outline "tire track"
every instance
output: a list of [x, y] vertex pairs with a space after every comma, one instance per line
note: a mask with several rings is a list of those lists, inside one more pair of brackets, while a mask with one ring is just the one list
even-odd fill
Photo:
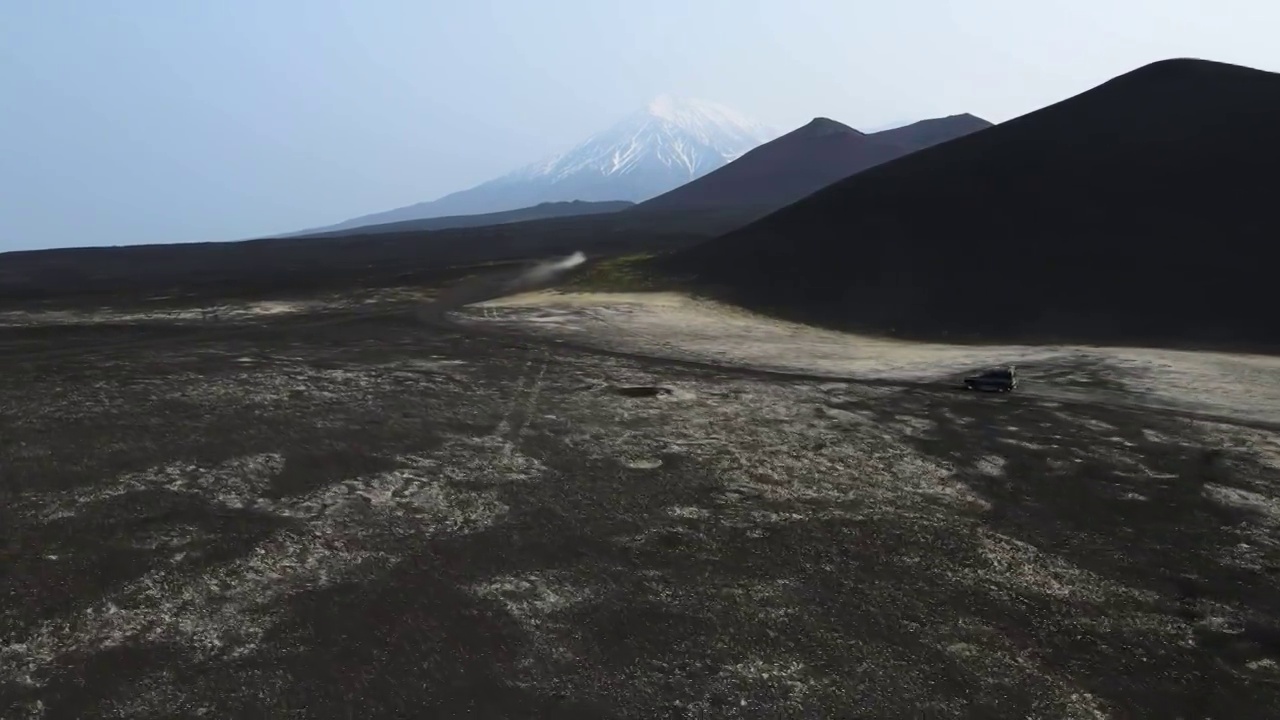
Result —
[[[505, 453], [510, 454], [518, 448], [528, 426], [536, 411], [547, 370], [551, 362], [549, 351], [543, 350], [541, 360], [535, 360], [531, 351], [518, 379], [512, 396], [500, 420], [490, 435], [506, 442]], [[533, 369], [537, 363], [537, 370]]]
[[532, 359], [526, 361], [520, 372], [511, 398], [505, 408], [499, 421], [490, 435], [497, 438], [505, 438], [511, 433], [511, 418], [515, 414], [516, 408], [524, 391], [525, 382], [530, 376], [529, 370], [532, 364]]

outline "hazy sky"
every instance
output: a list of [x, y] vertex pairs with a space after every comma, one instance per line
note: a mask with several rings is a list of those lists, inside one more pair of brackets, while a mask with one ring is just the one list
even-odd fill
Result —
[[1153, 60], [1189, 55], [1280, 71], [1280, 2], [1268, 0], [714, 0], [0, 0], [0, 251], [36, 247], [234, 239], [316, 226], [440, 196], [565, 149], [664, 92], [718, 101], [785, 130], [822, 114], [862, 128], [967, 111], [997, 122], [1037, 109]]

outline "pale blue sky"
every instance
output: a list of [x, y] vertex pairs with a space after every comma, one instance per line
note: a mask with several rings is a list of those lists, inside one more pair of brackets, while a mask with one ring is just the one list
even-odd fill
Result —
[[1272, 0], [879, 0], [379, 0], [0, 0], [0, 250], [58, 246], [234, 239], [316, 226], [440, 196], [562, 150], [666, 92], [718, 101], [784, 130], [822, 114], [862, 128], [964, 111], [998, 122], [1036, 109], [1156, 59], [1189, 55], [1280, 71], [1280, 4]]

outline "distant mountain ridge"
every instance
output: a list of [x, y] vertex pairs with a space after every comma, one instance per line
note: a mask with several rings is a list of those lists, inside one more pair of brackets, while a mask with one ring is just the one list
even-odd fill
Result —
[[307, 232], [320, 233], [409, 220], [503, 212], [551, 202], [579, 201], [644, 201], [693, 180], [727, 163], [776, 136], [776, 132], [720, 104], [702, 100], [676, 98], [664, 95], [566, 152], [465, 190], [434, 200], [356, 218]]
[[394, 222], [334, 230], [303, 231], [280, 237], [304, 237], [311, 238], [341, 236], [356, 234], [381, 234], [407, 232], [417, 232], [500, 225], [536, 220], [611, 213], [621, 211], [636, 206], [630, 201], [569, 201], [542, 203], [536, 206], [509, 211], [473, 215], [451, 216]]
[[636, 211], [691, 209], [722, 207], [753, 207], [762, 215], [787, 205], [851, 175], [922, 149], [992, 126], [990, 122], [966, 114], [926, 120], [890, 130], [867, 134], [828, 118], [816, 118], [804, 126], [751, 150], [737, 160], [687, 184], [639, 205]]

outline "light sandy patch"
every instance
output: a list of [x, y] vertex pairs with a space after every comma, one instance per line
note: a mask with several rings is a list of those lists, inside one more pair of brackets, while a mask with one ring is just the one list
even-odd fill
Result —
[[[537, 291], [515, 294], [479, 303], [477, 307], [567, 307], [571, 308], [598, 307], [604, 305], [660, 307], [685, 307], [691, 302], [700, 302], [684, 294], [671, 292], [592, 293], [563, 292], [552, 290]], [[727, 312], [735, 312], [745, 315], [749, 314], [726, 306]]]
[[459, 487], [481, 487], [533, 481], [541, 478], [546, 471], [545, 466], [537, 460], [521, 452], [515, 443], [502, 437], [492, 435], [476, 437], [458, 436], [448, 438], [440, 449], [428, 455], [401, 456], [400, 461], [409, 465], [418, 474], [435, 477]]
[[173, 397], [201, 405], [220, 407], [230, 403], [242, 406], [274, 408], [300, 408], [310, 405], [340, 402], [345, 408], [377, 409], [381, 397], [390, 392], [403, 391], [406, 385], [434, 386], [452, 379], [465, 368], [458, 365], [434, 365], [428, 362], [398, 366], [394, 370], [389, 366], [337, 367], [323, 368], [291, 363], [278, 358], [261, 366], [245, 363], [236, 371], [207, 375], [192, 372], [171, 374], [170, 380], [180, 388]]
[[18, 327], [27, 326], [114, 323], [182, 323], [239, 320], [313, 312], [326, 308], [326, 303], [313, 302], [260, 301], [240, 304], [226, 304], [172, 308], [158, 307], [152, 310], [140, 309], [120, 309], [105, 307], [95, 311], [67, 310], [25, 311], [10, 311], [0, 312], [0, 326]]
[[775, 622], [794, 617], [804, 611], [798, 605], [794, 594], [798, 587], [796, 582], [789, 578], [773, 578], [775, 579], [741, 582], [715, 589], [716, 594], [730, 598], [735, 602], [749, 608], [751, 612], [765, 622]]
[[[186, 534], [183, 526], [138, 534], [137, 546], [171, 553], [146, 575], [79, 613], [43, 624], [21, 640], [0, 646], [0, 681], [36, 686], [39, 672], [70, 652], [95, 652], [132, 643], [177, 643], [199, 661], [214, 657], [233, 658], [253, 651], [262, 637], [287, 611], [279, 598], [304, 589], [317, 589], [362, 576], [372, 569], [388, 567], [400, 558], [393, 549], [377, 549], [375, 540], [392, 525], [407, 524], [417, 534], [472, 532], [491, 525], [509, 510], [484, 483], [535, 477], [542, 467], [499, 443], [470, 443], [464, 451], [457, 441], [445, 445], [439, 456], [409, 456], [399, 459], [408, 467], [335, 483], [303, 497], [276, 499], [262, 496], [274, 476], [283, 469], [284, 459], [276, 453], [240, 457], [209, 467], [179, 462], [123, 476], [98, 488], [22, 498], [36, 508], [45, 508], [45, 520], [75, 517], [91, 504], [133, 492], [160, 489], [193, 495], [227, 509], [245, 507], [294, 521], [255, 548], [250, 555], [209, 567], [192, 568], [187, 565], [188, 546], [208, 535], [192, 527]], [[354, 548], [348, 538], [364, 538], [375, 547]], [[471, 465], [458, 462], [463, 455], [470, 457]]]
[[477, 530], [490, 525], [506, 513], [508, 509], [493, 490], [461, 490], [442, 481], [439, 476], [425, 476], [409, 468], [330, 485], [317, 492], [289, 502], [263, 503], [265, 507], [283, 516], [304, 519], [329, 518], [348, 526], [364, 523], [374, 526], [380, 520], [402, 520], [414, 522], [417, 532], [452, 533]]
[[[178, 323], [238, 321], [316, 313], [335, 310], [393, 304], [408, 305], [428, 302], [435, 294], [430, 288], [394, 287], [355, 293], [330, 293], [297, 300], [267, 300], [180, 305], [132, 306], [125, 308], [104, 305], [95, 309], [0, 310], [0, 327], [110, 323]], [[149, 300], [156, 303], [174, 300], [173, 296], [154, 296]]]
[[[458, 316], [466, 322], [498, 324], [636, 354], [730, 364], [770, 370], [843, 378], [955, 383], [957, 376], [981, 367], [1010, 363], [1024, 367], [1022, 394], [1051, 400], [1104, 401], [1160, 409], [1196, 411], [1280, 423], [1280, 357], [1170, 350], [1058, 345], [1047, 346], [1007, 345], [978, 346], [912, 342], [838, 332], [770, 318], [725, 305], [674, 293], [564, 293], [545, 291], [494, 299]], [[1067, 367], [1074, 364], [1105, 374], [1125, 391], [1088, 387], [1089, 378], [1059, 371], [1040, 377], [1041, 367]]]
[[[711, 522], [748, 528], [809, 520], [838, 511], [846, 518], [867, 518], [913, 512], [954, 514], [958, 511], [978, 511], [987, 505], [956, 476], [956, 467], [932, 459], [900, 442], [904, 429], [932, 427], [929, 422], [905, 415], [896, 423], [876, 423], [860, 411], [847, 411], [827, 406], [828, 393], [812, 384], [767, 384], [718, 380], [719, 393], [699, 392], [685, 404], [649, 400], [623, 402], [601, 393], [583, 393], [576, 396], [582, 404], [566, 405], [559, 414], [572, 423], [560, 439], [571, 449], [590, 457], [614, 460], [624, 465], [637, 458], [655, 458], [665, 452], [675, 452], [698, 463], [717, 483], [712, 502], [701, 509], [712, 513]], [[663, 437], [611, 430], [617, 426], [628, 427], [640, 421], [663, 428]], [[579, 411], [594, 421], [573, 421]], [[648, 472], [662, 473], [666, 465]]]
[[[550, 291], [512, 296], [483, 303], [475, 317], [488, 321], [525, 322], [524, 317], [544, 318], [544, 308], [572, 309], [574, 313], [558, 312], [556, 328], [542, 327], [549, 332], [570, 323], [596, 336], [637, 352], [674, 353], [771, 369], [849, 377], [891, 377], [907, 379], [934, 379], [941, 373], [953, 373], [960, 369], [981, 365], [1053, 357], [1062, 350], [1021, 346], [978, 348], [938, 344], [915, 343], [847, 334], [769, 318], [721, 304], [674, 293], [631, 294], [555, 293]], [[491, 311], [498, 309], [509, 311], [499, 315]]]
[[1046, 666], [1015, 646], [999, 632], [991, 628], [967, 622], [952, 628], [934, 628], [931, 632], [948, 655], [954, 658], [964, 671], [972, 674], [976, 686], [998, 692], [1010, 685], [1035, 684], [1043, 689], [1044, 714], [1028, 717], [1050, 717], [1077, 720], [1106, 720], [1110, 715], [1100, 700], [1080, 687], [1072, 683], [1063, 675]]
[[1228, 424], [1213, 422], [1197, 422], [1196, 427], [1203, 433], [1208, 447], [1239, 452], [1276, 471], [1272, 476], [1275, 480], [1268, 485], [1271, 491], [1280, 494], [1280, 433], [1263, 430], [1240, 427]]
[[[803, 699], [817, 683], [813, 671], [803, 663], [793, 660], [788, 661], [777, 658], [752, 658], [724, 667], [721, 671], [722, 675], [748, 687], [761, 686], [772, 688], [779, 691], [794, 701]], [[829, 679], [822, 676], [821, 681], [825, 684]]]
[[999, 442], [1036, 451], [1045, 451], [1053, 449], [1053, 446], [1040, 443], [1035, 443], [1015, 437], [1005, 437], [1002, 436], [994, 438]]
[[710, 516], [711, 512], [705, 508], [685, 506], [676, 506], [668, 509], [668, 513], [671, 517], [679, 519], [696, 520], [704, 519]]
[[1041, 551], [1031, 544], [981, 528], [978, 539], [980, 551], [988, 566], [967, 568], [963, 572], [975, 574], [974, 580], [980, 584], [999, 583], [1021, 592], [1029, 592], [1066, 600], [1082, 600], [1101, 605], [1120, 596], [1154, 602], [1157, 597], [1151, 593], [1117, 585], [1099, 576], [1070, 564], [1053, 555]]
[[674, 537], [683, 537], [695, 542], [702, 538], [702, 534], [692, 528], [676, 526], [666, 526], [662, 527], [651, 527], [634, 534], [617, 537], [618, 542], [624, 546], [635, 549], [642, 548], [656, 540]]
[[95, 652], [134, 643], [180, 643], [199, 661], [215, 656], [235, 657], [253, 650], [262, 636], [280, 616], [274, 600], [297, 589], [323, 587], [353, 576], [355, 570], [366, 563], [390, 564], [391, 558], [379, 553], [346, 550], [328, 544], [324, 536], [281, 535], [256, 548], [253, 555], [191, 576], [178, 566], [152, 572], [113, 595], [112, 599], [89, 608], [70, 620], [47, 623], [25, 639], [0, 649], [0, 678], [28, 686], [36, 685], [35, 673], [66, 653]]
[[529, 629], [535, 629], [554, 613], [562, 611], [592, 598], [590, 593], [553, 572], [501, 577], [475, 586], [471, 590], [478, 596], [499, 601], [505, 605], [509, 613]]
[[575, 659], [564, 637], [573, 635], [573, 630], [557, 618], [558, 614], [595, 599], [597, 594], [593, 588], [583, 586], [565, 574], [550, 571], [499, 577], [470, 587], [470, 591], [478, 597], [500, 603], [521, 626], [532, 642], [524, 650], [518, 666], [535, 670], [548, 660], [559, 662], [571, 662]]
[[805, 670], [805, 666], [797, 662], [782, 663], [770, 662], [758, 659], [754, 659], [728, 666], [726, 670], [743, 678], [767, 680], [771, 679], [796, 678], [800, 677]]
[[652, 457], [636, 457], [632, 458], [623, 458], [623, 465], [629, 469], [636, 470], [653, 470], [661, 467], [663, 463], [660, 458]]
[[1280, 502], [1274, 497], [1269, 497], [1258, 493], [1243, 489], [1213, 484], [1207, 484], [1204, 489], [1205, 494], [1214, 501], [1226, 506], [1256, 512], [1263, 523], [1273, 526], [1280, 525]]
[[1159, 398], [1176, 407], [1189, 405], [1225, 415], [1265, 420], [1280, 420], [1280, 357], [1260, 355], [1149, 349], [1117, 348], [1105, 352], [1121, 367], [1135, 370], [1126, 383], [1132, 390]]
[[270, 315], [293, 314], [308, 311], [312, 306], [307, 303], [297, 302], [271, 301], [265, 301], [237, 307], [232, 305], [232, 310], [242, 312], [249, 315]]
[[986, 455], [978, 461], [976, 468], [978, 472], [988, 476], [1000, 476], [1004, 474], [1004, 469], [1007, 461], [1004, 457], [996, 455]]
[[187, 462], [172, 463], [141, 472], [125, 474], [112, 481], [89, 487], [57, 493], [29, 491], [24, 500], [39, 510], [36, 515], [44, 522], [74, 517], [88, 505], [137, 491], [162, 489], [182, 493], [192, 493], [229, 508], [241, 508], [255, 503], [262, 492], [284, 467], [284, 457], [273, 452], [236, 458], [209, 467]]
[[1109, 433], [1114, 432], [1118, 429], [1113, 425], [1093, 418], [1081, 416], [1072, 418], [1078, 423], [1091, 430], [1101, 433]]

